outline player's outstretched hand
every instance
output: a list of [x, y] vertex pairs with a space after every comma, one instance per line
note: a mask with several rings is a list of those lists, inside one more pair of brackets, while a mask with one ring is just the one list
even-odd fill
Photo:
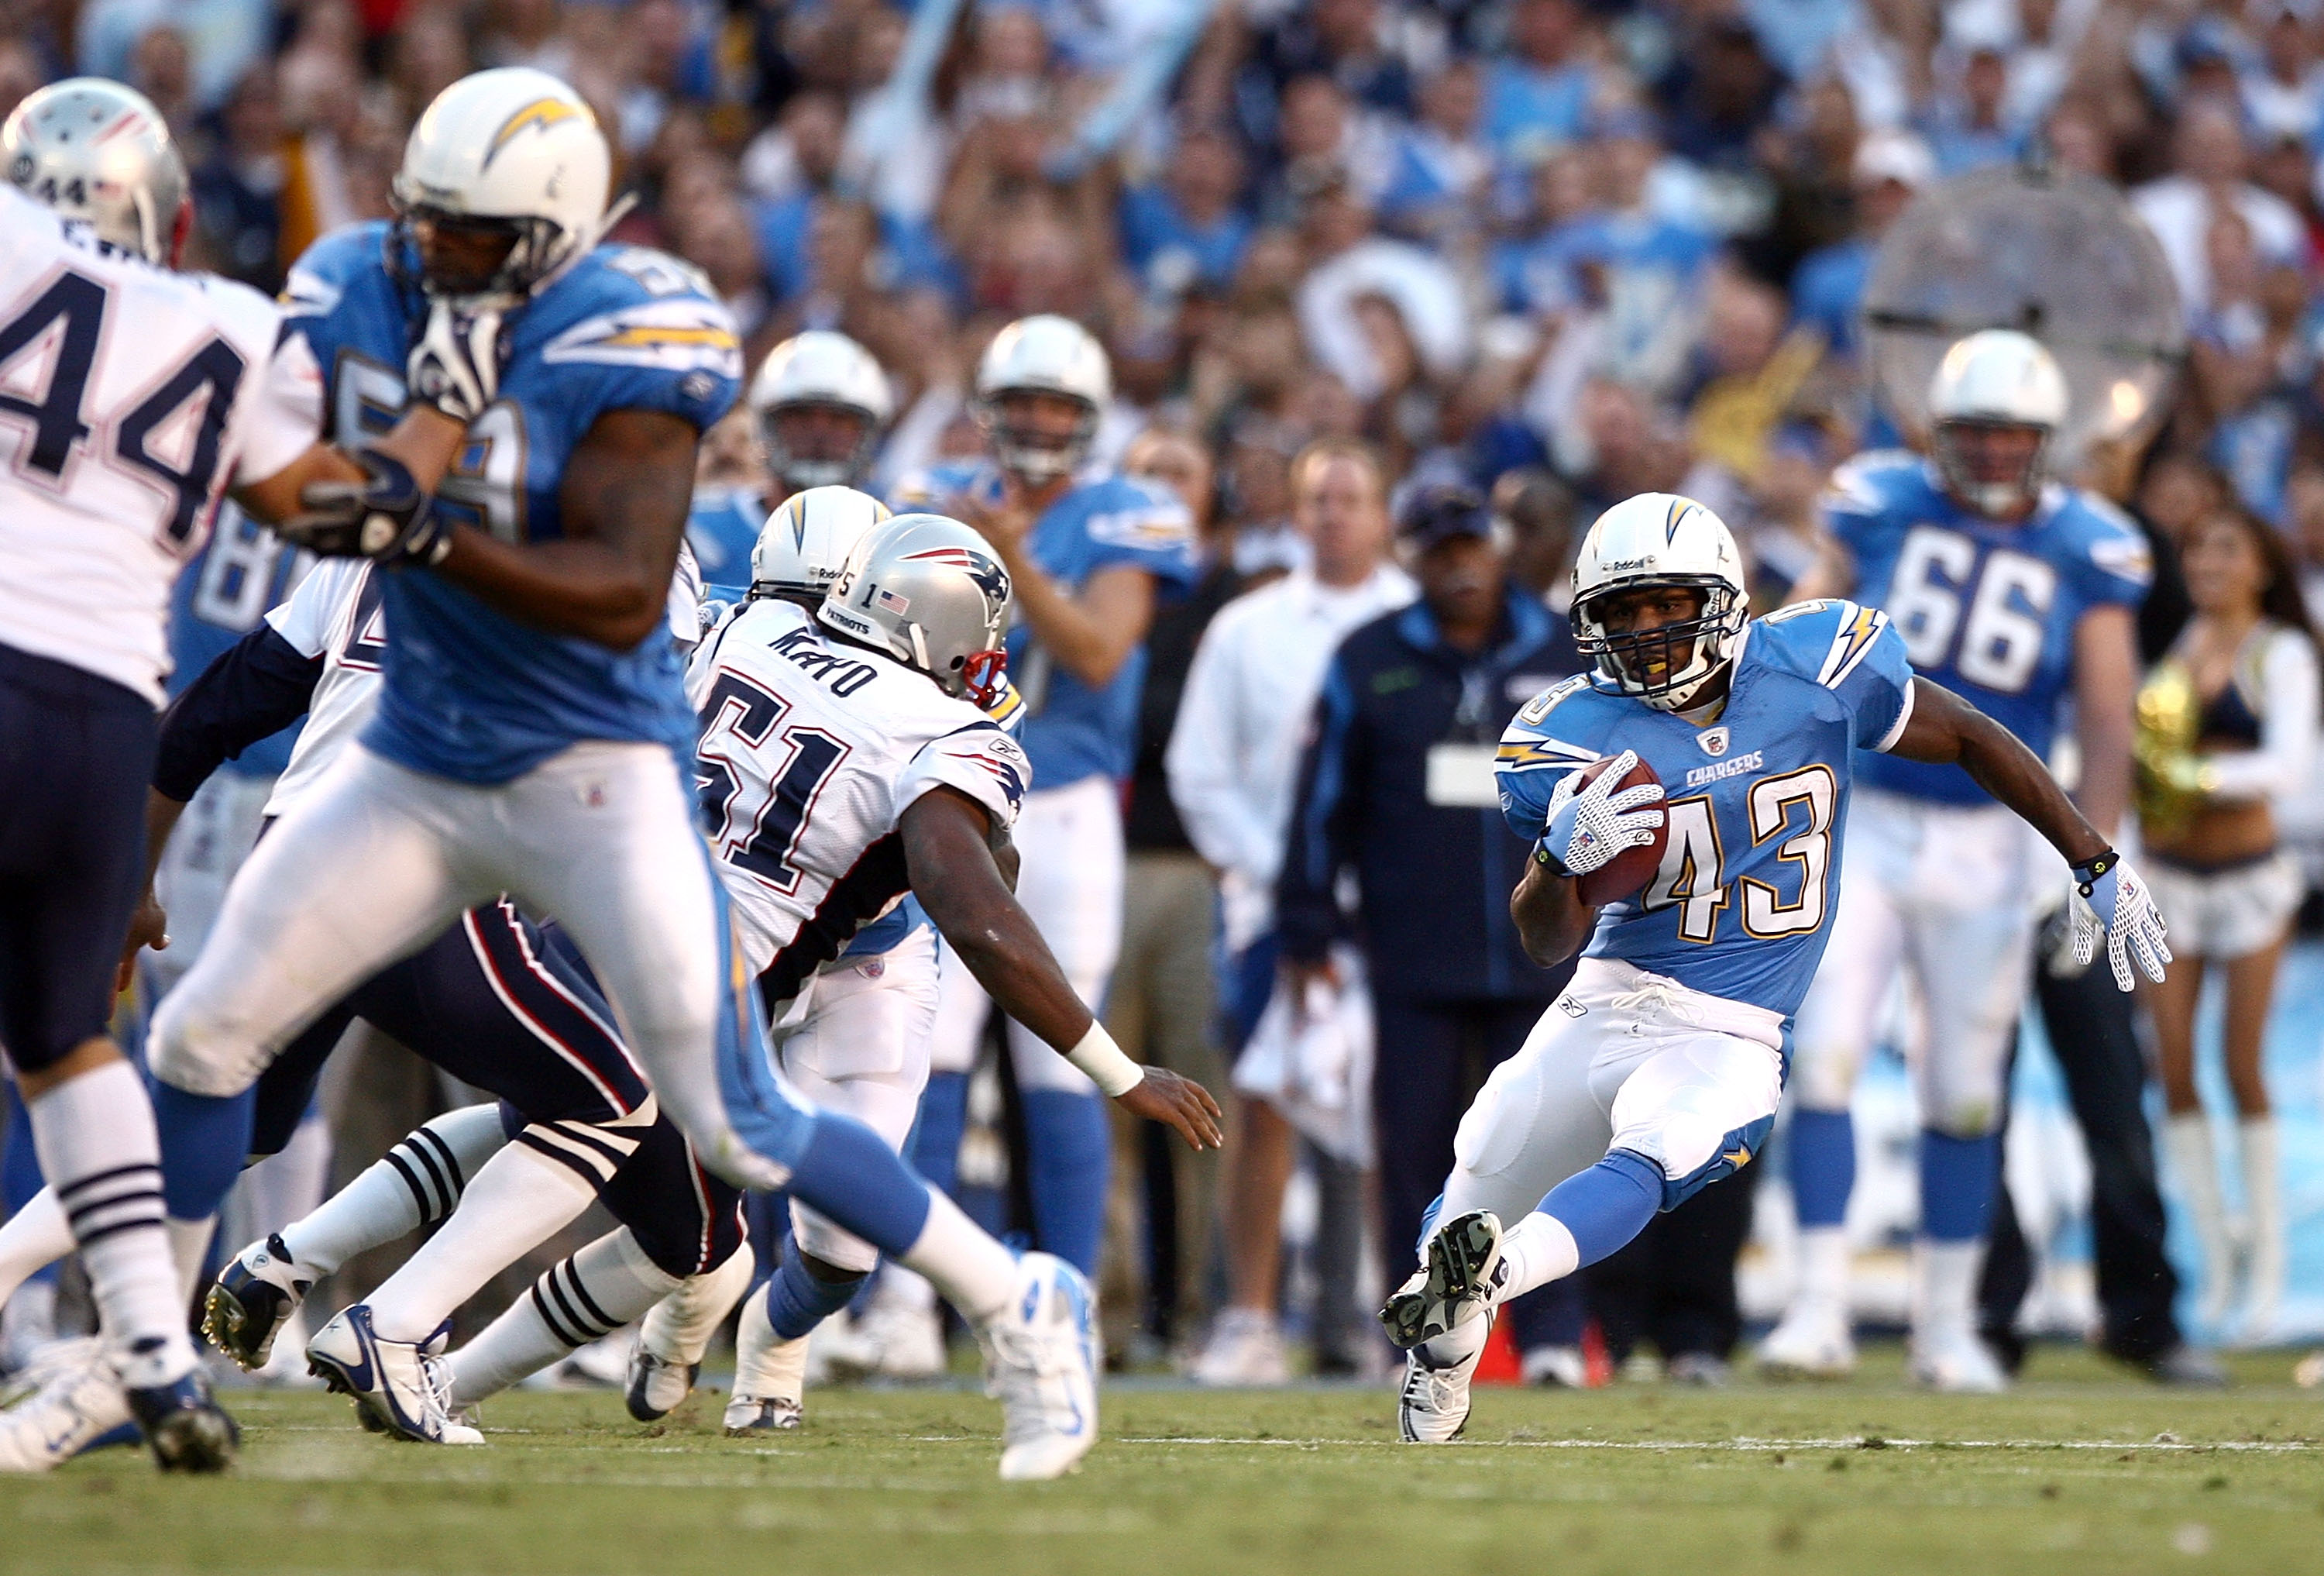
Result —
[[2152, 982], [2162, 982], [2171, 956], [2163, 917], [2144, 883], [2122, 857], [2110, 850], [2072, 868], [2073, 889], [2069, 897], [2073, 955], [2084, 966], [2094, 959], [2100, 936], [2104, 936], [2107, 959], [2118, 989], [2126, 992], [2134, 990], [2133, 961]]
[[495, 398], [503, 353], [503, 318], [497, 310], [457, 307], [444, 299], [431, 300], [427, 318], [407, 358], [406, 384], [411, 397], [429, 404], [465, 426], [475, 420]]
[[149, 885], [133, 914], [127, 935], [116, 972], [115, 994], [131, 989], [138, 954], [149, 946], [157, 951], [166, 949], [171, 942], [167, 930], [167, 914]]
[[452, 521], [431, 510], [431, 500], [400, 460], [368, 447], [351, 455], [367, 473], [362, 482], [332, 480], [309, 483], [300, 493], [303, 513], [276, 524], [275, 531], [283, 540], [323, 557], [366, 557], [389, 567], [439, 563], [451, 548]]
[[1542, 847], [1566, 874], [1577, 876], [1593, 872], [1629, 848], [1646, 845], [1665, 823], [1665, 811], [1650, 807], [1665, 797], [1660, 783], [1646, 783], [1616, 791], [1620, 782], [1638, 762], [1636, 751], [1625, 750], [1584, 786], [1579, 786], [1582, 770], [1567, 774], [1554, 788]]
[[1221, 1108], [1204, 1087], [1165, 1068], [1148, 1064], [1139, 1082], [1116, 1098], [1121, 1107], [1135, 1116], [1164, 1123], [1176, 1129], [1193, 1149], [1199, 1150], [1222, 1147]]

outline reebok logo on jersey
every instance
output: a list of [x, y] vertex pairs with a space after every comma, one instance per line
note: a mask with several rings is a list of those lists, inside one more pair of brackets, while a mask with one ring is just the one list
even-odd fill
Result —
[[1735, 777], [1760, 771], [1765, 767], [1763, 751], [1752, 751], [1712, 765], [1692, 769], [1686, 773], [1685, 787], [1689, 788], [1700, 788]]

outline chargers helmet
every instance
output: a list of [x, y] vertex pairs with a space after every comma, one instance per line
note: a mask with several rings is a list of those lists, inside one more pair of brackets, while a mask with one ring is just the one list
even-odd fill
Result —
[[838, 580], [852, 550], [869, 530], [892, 517], [887, 506], [869, 494], [846, 486], [822, 486], [796, 493], [769, 515], [752, 553], [752, 597], [781, 596], [817, 604]]
[[[1663, 711], [1683, 711], [1731, 662], [1748, 617], [1748, 597], [1739, 554], [1728, 527], [1714, 512], [1693, 500], [1671, 493], [1645, 493], [1625, 500], [1599, 516], [1582, 544], [1572, 576], [1572, 617], [1579, 650], [1595, 660], [1600, 680]], [[1609, 631], [1601, 619], [1605, 598], [1615, 593], [1671, 585], [1696, 589], [1703, 594], [1703, 609], [1698, 617], [1645, 631]], [[1659, 660], [1660, 676], [1647, 677], [1647, 666]]]
[[[2067, 418], [2070, 401], [2065, 377], [2053, 355], [2035, 339], [2015, 330], [1993, 329], [1972, 334], [1954, 343], [1946, 352], [1931, 383], [1928, 399], [1932, 448], [1940, 474], [1955, 497], [1985, 513], [1998, 516], [2020, 508], [2040, 491], [2049, 441]], [[2042, 438], [2020, 477], [1984, 482], [1975, 475], [1960, 451], [1957, 429], [1966, 426], [2016, 426], [2040, 429]]]
[[188, 173], [162, 115], [144, 96], [119, 83], [97, 78], [75, 78], [53, 84], [25, 97], [0, 127], [0, 153], [9, 181], [60, 215], [87, 223], [98, 240], [165, 267], [175, 266], [192, 221]]
[[[1086, 329], [1065, 317], [1046, 313], [1017, 320], [1000, 331], [980, 361], [975, 382], [975, 414], [998, 464], [1036, 486], [1076, 471], [1087, 457], [1102, 411], [1112, 398], [1110, 364], [1104, 349]], [[1061, 443], [1010, 424], [999, 404], [1004, 395], [1027, 392], [1059, 396], [1078, 403], [1083, 414], [1074, 432]]]
[[499, 231], [512, 237], [508, 253], [479, 295], [521, 300], [595, 244], [605, 218], [611, 171], [610, 148], [592, 110], [571, 86], [530, 67], [476, 71], [445, 88], [422, 114], [410, 134], [392, 189], [401, 233], [416, 218], [461, 229]]
[[817, 612], [821, 622], [929, 677], [947, 694], [988, 706], [1005, 683], [1004, 634], [1011, 587], [1010, 576], [982, 537], [963, 522], [927, 512], [896, 516], [876, 527], [855, 544], [839, 581]]
[[[829, 330], [807, 330], [780, 343], [770, 353], [752, 383], [747, 400], [774, 475], [794, 490], [855, 485], [868, 474], [878, 443], [893, 413], [893, 398], [887, 376], [871, 354], [848, 336]], [[783, 410], [818, 406], [850, 412], [862, 418], [862, 431], [852, 453], [838, 460], [792, 455], [775, 419]]]

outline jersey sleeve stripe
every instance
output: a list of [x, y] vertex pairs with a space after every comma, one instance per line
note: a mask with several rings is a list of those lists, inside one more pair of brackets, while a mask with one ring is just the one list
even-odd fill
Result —
[[1505, 740], [1497, 750], [1495, 764], [1496, 771], [1513, 772], [1552, 768], [1567, 768], [1591, 763], [1600, 758], [1597, 751], [1567, 744], [1553, 739]]
[[1902, 702], [1896, 718], [1884, 735], [1871, 746], [1874, 751], [1884, 754], [1889, 752], [1902, 737], [1914, 713], [1915, 696], [1915, 685], [1908, 679], [1902, 690]]

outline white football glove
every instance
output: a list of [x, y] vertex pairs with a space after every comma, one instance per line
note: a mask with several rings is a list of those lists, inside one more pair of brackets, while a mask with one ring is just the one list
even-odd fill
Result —
[[1582, 771], [1569, 772], [1554, 788], [1539, 852], [1568, 875], [1578, 876], [1595, 872], [1628, 849], [1649, 844], [1666, 819], [1665, 810], [1645, 808], [1664, 799], [1665, 791], [1659, 783], [1643, 784], [1617, 791], [1617, 785], [1637, 763], [1637, 752], [1626, 750], [1585, 787], [1577, 788]]
[[444, 299], [431, 300], [427, 320], [407, 359], [406, 385], [412, 399], [430, 404], [464, 425], [474, 421], [494, 400], [501, 366], [503, 318], [496, 309], [458, 308]]
[[2154, 982], [2163, 982], [2166, 964], [2172, 960], [2163, 917], [2139, 875], [2112, 850], [2074, 867], [2069, 901], [2071, 948], [2077, 963], [2086, 966], [2094, 959], [2100, 936], [2105, 938], [2107, 959], [2118, 989], [2127, 993], [2134, 989], [2133, 961]]

